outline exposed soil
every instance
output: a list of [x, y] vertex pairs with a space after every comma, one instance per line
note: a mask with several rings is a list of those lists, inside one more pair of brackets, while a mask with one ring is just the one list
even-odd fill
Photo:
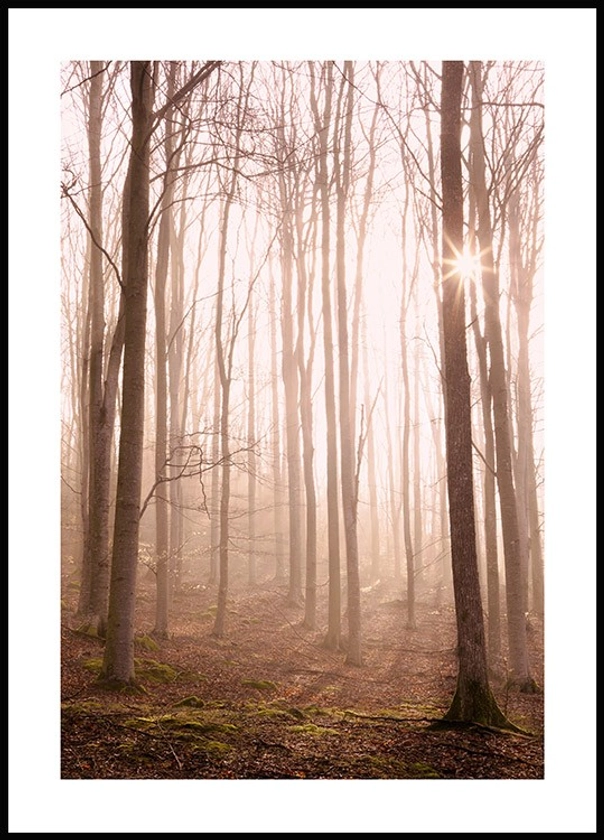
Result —
[[[137, 678], [143, 690], [139, 693], [109, 692], [96, 681], [103, 641], [78, 631], [75, 591], [66, 586], [61, 631], [62, 692], [61, 779], [544, 779], [543, 693], [524, 694], [507, 687], [503, 676], [493, 677], [492, 687], [502, 709], [527, 735], [504, 733], [475, 726], [452, 729], [431, 728], [449, 708], [456, 685], [455, 618], [452, 606], [438, 607], [429, 592], [417, 605], [417, 629], [407, 629], [403, 594], [380, 585], [363, 593], [363, 667], [346, 666], [344, 652], [330, 652], [322, 646], [324, 630], [309, 630], [302, 625], [303, 610], [288, 605], [285, 589], [270, 581], [261, 586], [231, 595], [226, 639], [212, 638], [216, 589], [192, 585], [174, 597], [170, 639], [153, 640], [154, 589], [148, 583], [140, 586], [137, 621]], [[532, 671], [538, 684], [543, 685], [543, 634], [541, 624], [531, 618], [529, 636]], [[319, 604], [318, 627], [325, 628], [325, 604]]]

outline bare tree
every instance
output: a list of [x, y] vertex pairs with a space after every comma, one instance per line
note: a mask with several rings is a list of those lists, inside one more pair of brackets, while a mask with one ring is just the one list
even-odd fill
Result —
[[361, 641], [361, 609], [357, 519], [358, 494], [355, 453], [350, 395], [350, 373], [345, 251], [345, 228], [346, 202], [350, 186], [352, 104], [354, 79], [352, 62], [344, 62], [344, 72], [338, 102], [334, 131], [334, 168], [337, 202], [336, 229], [336, 263], [339, 384], [340, 453], [344, 530], [346, 549], [348, 631], [347, 663], [358, 666], [362, 665]]
[[416, 627], [415, 611], [415, 562], [411, 526], [411, 504], [410, 459], [411, 429], [411, 390], [409, 376], [408, 343], [406, 321], [411, 297], [417, 274], [417, 263], [412, 273], [411, 283], [408, 278], [409, 272], [407, 249], [407, 233], [406, 228], [409, 203], [408, 187], [401, 225], [401, 239], [403, 258], [401, 301], [400, 330], [402, 388], [404, 404], [403, 417], [403, 436], [401, 450], [401, 498], [403, 517], [403, 531], [405, 547], [407, 594], [407, 626], [412, 629]]
[[518, 451], [516, 461], [516, 478], [518, 502], [527, 511], [530, 540], [529, 551], [531, 564], [531, 609], [542, 618], [544, 611], [544, 589], [540, 515], [537, 487], [537, 466], [535, 456], [533, 428], [534, 418], [529, 349], [530, 339], [529, 335], [530, 315], [534, 292], [534, 279], [541, 247], [538, 238], [538, 230], [540, 215], [540, 204], [538, 197], [528, 209], [524, 240], [530, 244], [523, 252], [520, 226], [521, 210], [519, 199], [511, 201], [508, 219], [511, 278], [511, 295], [516, 311], [519, 347], [517, 380], [518, 402]]
[[[370, 579], [373, 584], [380, 580], [381, 568], [380, 545], [380, 526], [378, 504], [377, 479], [374, 426], [372, 415], [367, 418], [367, 479], [369, 495], [371, 546]], [[362, 351], [364, 387], [364, 398], [366, 407], [371, 404], [370, 385], [368, 365], [368, 352], [365, 320], [363, 320], [362, 333]]]
[[485, 303], [485, 332], [489, 347], [491, 363], [490, 373], [493, 401], [497, 481], [498, 485], [505, 559], [507, 616], [511, 678], [524, 691], [532, 691], [536, 688], [529, 669], [522, 577], [523, 562], [520, 552], [519, 528], [512, 465], [507, 383], [499, 311], [499, 280], [493, 257], [493, 235], [485, 173], [484, 139], [482, 133], [482, 71], [480, 62], [471, 62], [470, 73], [473, 96], [470, 123], [472, 147], [472, 186], [475, 191], [478, 217], [478, 236], [481, 252], [481, 269]]
[[[78, 614], [101, 634], [105, 633], [109, 581], [110, 553], [111, 446], [114, 429], [119, 374], [124, 338], [123, 301], [112, 336], [105, 328], [105, 276], [104, 263], [110, 263], [120, 283], [121, 278], [104, 244], [103, 221], [103, 186], [101, 160], [101, 149], [103, 114], [103, 84], [106, 68], [106, 62], [90, 62], [88, 126], [90, 181], [89, 194], [89, 219], [85, 221], [89, 237], [89, 298], [88, 303], [90, 348], [83, 348], [84, 371], [82, 376], [83, 404], [89, 404], [83, 431], [88, 440], [84, 462], [83, 480], [89, 479], [82, 497], [85, 535]], [[70, 198], [79, 216], [84, 217], [64, 184], [64, 195]], [[85, 345], [89, 341], [83, 336]]]
[[[306, 255], [314, 253], [313, 243], [316, 239], [317, 215], [313, 211], [305, 233], [303, 221], [304, 205], [304, 193], [305, 182], [299, 185], [295, 218], [296, 244], [296, 261], [298, 284], [297, 307], [297, 339], [295, 351], [299, 371], [300, 391], [300, 418], [302, 431], [304, 484], [306, 496], [306, 546], [304, 616], [304, 625], [312, 629], [316, 627], [317, 589], [317, 499], [314, 471], [314, 442], [313, 437], [312, 374], [317, 332], [313, 315], [313, 289], [314, 265], [307, 269]], [[308, 355], [305, 351], [305, 335], [307, 328], [310, 335]]]
[[[168, 401], [166, 322], [166, 286], [169, 264], [175, 175], [172, 169], [178, 162], [178, 153], [174, 148], [174, 136], [172, 124], [172, 107], [166, 112], [164, 144], [165, 169], [160, 210], [154, 296], [155, 320], [155, 343], [156, 353], [155, 364], [156, 384], [155, 425], [155, 479], [159, 482], [155, 495], [156, 539], [155, 545], [156, 565], [156, 611], [154, 632], [160, 637], [166, 638], [168, 634], [168, 618], [170, 594], [169, 571], [169, 510], [166, 484], [161, 484], [166, 478], [168, 435]], [[167, 82], [167, 98], [171, 102], [175, 89], [176, 63], [170, 61]]]
[[319, 95], [320, 87], [316, 77], [315, 63], [309, 62], [309, 69], [311, 81], [310, 100], [315, 129], [319, 139], [319, 152], [316, 159], [317, 170], [317, 180], [320, 185], [321, 219], [321, 275], [323, 342], [325, 373], [325, 403], [327, 434], [327, 500], [329, 589], [328, 612], [328, 625], [325, 644], [328, 649], [338, 650], [341, 640], [341, 596], [340, 551], [338, 496], [337, 437], [335, 392], [333, 322], [330, 283], [330, 176], [328, 170], [328, 141], [332, 108], [333, 65], [327, 61], [322, 67], [324, 98], [322, 115], [319, 109]]
[[[140, 517], [145, 409], [145, 364], [148, 275], [148, 246], [150, 217], [149, 180], [150, 145], [154, 129], [167, 113], [169, 106], [164, 106], [153, 113], [154, 89], [150, 61], [136, 61], [130, 63], [130, 80], [132, 111], [132, 133], [129, 165], [123, 200], [122, 270], [124, 310], [124, 363], [122, 381], [122, 404], [117, 483], [117, 496], [110, 584], [107, 634], [101, 676], [112, 684], [122, 685], [134, 682], [134, 618]], [[177, 103], [218, 66], [218, 62], [207, 62], [174, 95], [170, 103]]]
[[499, 708], [489, 686], [486, 655], [486, 648], [478, 570], [474, 513], [470, 379], [467, 363], [465, 328], [465, 296], [458, 261], [463, 249], [463, 201], [461, 167], [461, 104], [464, 63], [444, 61], [442, 69], [441, 137], [441, 165], [443, 204], [442, 256], [444, 364], [448, 485], [453, 573], [457, 627], [459, 664], [456, 691], [451, 705], [445, 716], [446, 721], [468, 721], [505, 727], [510, 725]]
[[103, 658], [102, 675], [105, 680], [119, 684], [134, 683], [134, 615], [141, 494], [145, 390], [144, 386], [145, 362], [149, 204], [149, 150], [152, 131], [154, 90], [151, 75], [151, 63], [147, 61], [131, 62], [132, 127], [131, 152], [123, 209], [123, 273], [125, 308], [125, 337], [122, 406], [117, 487], [118, 503], [116, 509], [106, 645]]
[[300, 421], [298, 408], [299, 382], [297, 363], [295, 354], [293, 288], [294, 246], [293, 226], [291, 200], [283, 174], [279, 176], [281, 198], [283, 203], [283, 222], [281, 230], [283, 291], [282, 304], [282, 318], [283, 348], [282, 371], [285, 393], [285, 431], [287, 463], [289, 511], [289, 582], [288, 601], [295, 606], [300, 606], [302, 602], [302, 491], [300, 438]]
[[[256, 330], [255, 313], [256, 309], [252, 291], [249, 298], [248, 311], [248, 397], [247, 430], [248, 462], [247, 466], [248, 478], [248, 582], [251, 587], [255, 586], [257, 582], [256, 545], [256, 484], [257, 456], [255, 445], [256, 439], [256, 387], [255, 364], [255, 346]], [[253, 252], [251, 258], [251, 264], [254, 265]]]
[[480, 329], [480, 323], [478, 318], [475, 286], [472, 282], [470, 290], [472, 325], [478, 361], [481, 399], [480, 403], [484, 436], [484, 476], [483, 481], [484, 541], [486, 572], [488, 626], [488, 650], [492, 667], [497, 663], [501, 654], [501, 612], [499, 570], [497, 543], [496, 486], [495, 475], [495, 449], [492, 419], [492, 393], [488, 367], [487, 342]]
[[[232, 383], [233, 361], [236, 341], [241, 321], [249, 304], [250, 288], [244, 308], [237, 314], [234, 299], [230, 311], [225, 312], [225, 284], [230, 213], [236, 196], [242, 148], [243, 120], [246, 113], [249, 94], [249, 84], [244, 91], [243, 78], [243, 68], [240, 64], [239, 89], [237, 95], [232, 157], [229, 177], [222, 202], [215, 332], [216, 356], [218, 368], [221, 398], [220, 411], [220, 453], [221, 475], [220, 498], [219, 574], [217, 608], [212, 634], [220, 639], [225, 635], [229, 576], [229, 554], [230, 532], [229, 518], [231, 483], [230, 421], [230, 399]], [[227, 329], [222, 325], [227, 315]]]
[[271, 266], [270, 277], [269, 300], [271, 363], [271, 446], [273, 467], [274, 505], [274, 525], [275, 579], [278, 583], [284, 580], [284, 546], [286, 541], [284, 517], [283, 513], [284, 501], [280, 441], [280, 419], [277, 366], [277, 321], [275, 300], [276, 296], [274, 276]]

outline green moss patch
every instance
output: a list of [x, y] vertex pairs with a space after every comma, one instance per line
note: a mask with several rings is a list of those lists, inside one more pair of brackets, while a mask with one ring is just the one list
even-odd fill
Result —
[[223, 755], [231, 751], [233, 747], [226, 743], [214, 740], [210, 740], [202, 743], [196, 744], [193, 751], [210, 754], [216, 756]]
[[137, 679], [145, 680], [157, 683], [167, 683], [175, 681], [179, 676], [178, 672], [170, 666], [152, 659], [145, 659], [135, 658], [134, 662], [135, 666], [135, 671]]
[[144, 634], [135, 637], [134, 641], [135, 647], [141, 648], [148, 651], [158, 651], [160, 648], [159, 644], [149, 635]]
[[292, 732], [308, 734], [315, 736], [330, 735], [337, 735], [339, 734], [337, 730], [332, 728], [319, 726], [309, 722], [304, 724], [290, 726], [289, 728]]
[[84, 661], [83, 666], [87, 671], [96, 675], [100, 675], [101, 670], [103, 661], [102, 658], [91, 658]]
[[415, 762], [409, 766], [409, 771], [412, 775], [409, 777], [414, 778], [422, 779], [437, 778], [441, 778], [440, 774], [432, 767], [422, 762]]
[[242, 679], [242, 685], [250, 686], [257, 689], [261, 691], [273, 691], [277, 689], [277, 685], [273, 682], [269, 680], [264, 680]]
[[197, 708], [201, 708], [205, 706], [205, 704], [203, 700], [195, 695], [192, 695], [175, 702], [173, 705], [174, 708], [185, 707]]

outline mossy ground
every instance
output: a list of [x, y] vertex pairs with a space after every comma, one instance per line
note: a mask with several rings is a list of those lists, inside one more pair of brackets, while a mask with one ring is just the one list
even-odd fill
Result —
[[[532, 734], [528, 737], [492, 732], [484, 728], [432, 729], [433, 722], [443, 719], [454, 695], [456, 683], [455, 624], [453, 608], [436, 609], [430, 604], [418, 604], [416, 630], [405, 627], [403, 603], [371, 594], [363, 607], [371, 634], [364, 642], [364, 668], [346, 666], [343, 652], [328, 651], [323, 645], [324, 631], [304, 628], [300, 611], [287, 603], [285, 592], [274, 586], [241, 593], [229, 614], [228, 635], [219, 643], [211, 637], [212, 592], [208, 589], [193, 590], [176, 600], [168, 639], [153, 638], [153, 593], [139, 601], [135, 655], [136, 679], [141, 692], [114, 692], [98, 685], [103, 641], [78, 630], [69, 591], [63, 593], [69, 607], [63, 610], [62, 673], [61, 777], [65, 779], [414, 779], [543, 778], [543, 694], [525, 694], [497, 682], [491, 687], [507, 717]], [[542, 683], [542, 650], [540, 634], [533, 633], [532, 667]]]

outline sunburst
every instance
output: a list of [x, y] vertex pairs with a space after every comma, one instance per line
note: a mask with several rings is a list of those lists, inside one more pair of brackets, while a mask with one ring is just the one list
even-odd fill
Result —
[[451, 259], [443, 260], [447, 269], [443, 281], [454, 276], [458, 276], [462, 281], [471, 280], [475, 281], [480, 274], [481, 264], [481, 258], [484, 252], [477, 253], [473, 252], [470, 246], [466, 244], [460, 253], [456, 248], [453, 248], [455, 256]]

